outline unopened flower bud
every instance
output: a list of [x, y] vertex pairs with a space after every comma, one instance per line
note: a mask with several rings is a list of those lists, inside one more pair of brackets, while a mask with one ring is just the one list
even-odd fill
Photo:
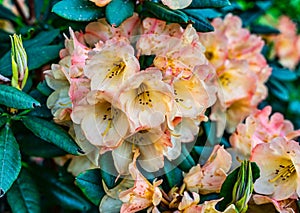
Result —
[[252, 195], [253, 189], [254, 188], [252, 171], [251, 162], [249, 161], [243, 161], [238, 174], [237, 180], [234, 186], [232, 193], [232, 197], [233, 199], [231, 203], [235, 205], [239, 213], [244, 213], [247, 211], [248, 207], [248, 202], [250, 199]]
[[15, 34], [11, 37], [11, 42], [12, 46], [11, 51], [12, 71], [12, 78], [11, 82], [12, 86], [19, 89], [23, 89], [26, 83], [28, 76], [27, 57], [27, 55], [22, 43], [22, 39], [20, 34], [19, 36]]

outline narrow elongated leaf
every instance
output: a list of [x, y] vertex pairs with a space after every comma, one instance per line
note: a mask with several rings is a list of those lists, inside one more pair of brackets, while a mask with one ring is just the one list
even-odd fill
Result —
[[23, 92], [13, 87], [5, 85], [0, 85], [0, 103], [5, 106], [14, 108], [19, 109], [32, 109], [36, 107], [36, 106], [40, 106], [40, 103], [30, 96]]
[[279, 99], [284, 101], [288, 101], [289, 99], [289, 92], [287, 88], [279, 81], [271, 78], [267, 83], [267, 84], [269, 88], [270, 93], [271, 93]]
[[45, 141], [38, 137], [34, 136], [28, 129], [28, 133], [27, 131], [23, 134], [18, 136], [17, 139], [21, 149], [23, 153], [28, 154], [26, 155], [32, 156], [48, 158], [63, 156], [67, 154], [65, 151], [54, 145]]
[[251, 25], [251, 33], [258, 34], [279, 34], [280, 32], [279, 30], [273, 27], [266, 25]]
[[101, 170], [99, 169], [91, 169], [93, 170], [88, 170], [78, 175], [75, 182], [77, 185], [90, 201], [96, 205], [99, 206], [101, 200], [105, 194], [102, 184]]
[[288, 69], [278, 67], [274, 65], [272, 66], [271, 64], [272, 68], [272, 72], [271, 77], [273, 77], [281, 81], [293, 81], [297, 79], [297, 77], [296, 73]]
[[191, 4], [190, 4], [188, 8], [209, 8], [214, 7], [219, 8], [217, 7], [222, 7], [230, 5], [230, 1], [228, 0], [193, 0]]
[[69, 153], [75, 155], [79, 155], [80, 152], [82, 152], [80, 148], [75, 142], [69, 135], [69, 134], [60, 127], [55, 124], [39, 118], [35, 117], [27, 116], [29, 117], [24, 117], [21, 119], [24, 125], [30, 130], [38, 137], [59, 147]]
[[19, 149], [18, 143], [17, 143], [11, 130], [8, 124], [6, 124], [4, 128], [0, 131], [0, 197], [1, 197], [6, 193], [18, 176], [19, 173], [21, 169], [21, 155]]
[[152, 2], [148, 1], [146, 1], [142, 4], [144, 4], [144, 8], [153, 14], [158, 18], [169, 22], [182, 23], [187, 23], [189, 19], [187, 15], [181, 11], [179, 10], [172, 10], [166, 6], [159, 3]]
[[62, 17], [69, 20], [78, 21], [90, 21], [95, 20], [99, 18], [104, 17], [104, 12], [102, 8], [98, 7], [92, 2], [88, 0], [64, 0], [57, 3], [53, 6], [52, 11], [53, 12]]
[[86, 212], [91, 208], [91, 204], [85, 199], [83, 195], [78, 188], [73, 185], [68, 184], [64, 183], [59, 179], [57, 174], [50, 170], [39, 166], [31, 165], [27, 167], [29, 171], [35, 179], [35, 181], [37, 184], [43, 191], [45, 193], [46, 199], [52, 199], [55, 203], [60, 205], [66, 209], [77, 210]]
[[40, 211], [40, 196], [36, 185], [32, 178], [30, 176], [28, 172], [23, 168], [20, 173], [17, 179], [12, 186], [8, 192], [7, 195], [8, 202], [11, 208], [13, 213], [39, 213]]
[[196, 18], [192, 16], [189, 16], [190, 21], [192, 21], [194, 27], [197, 31], [202, 32], [209, 32], [214, 31], [214, 28], [206, 18], [199, 16]]
[[107, 6], [105, 12], [105, 13], [108, 23], [117, 27], [124, 21], [128, 18], [132, 16], [134, 11], [134, 1], [130, 0], [112, 0]]

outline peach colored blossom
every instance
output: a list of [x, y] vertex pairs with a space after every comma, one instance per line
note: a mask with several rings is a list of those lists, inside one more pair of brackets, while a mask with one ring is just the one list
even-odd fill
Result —
[[126, 38], [135, 40], [136, 36], [140, 35], [141, 31], [141, 23], [139, 18], [136, 12], [133, 16], [125, 20], [120, 26], [116, 28], [107, 23], [106, 19], [104, 18], [100, 19], [96, 22], [92, 22], [87, 25], [85, 29], [84, 40], [92, 47], [93, 47], [98, 43], [104, 42], [110, 39], [115, 38], [125, 37]]
[[278, 201], [267, 196], [255, 194], [254, 196], [253, 194], [253, 199], [255, 203], [255, 204], [260, 205], [266, 204], [268, 203], [272, 203], [278, 212], [283, 213], [296, 213], [294, 209], [293, 210], [292, 205], [295, 201], [295, 199], [289, 199]]
[[277, 27], [281, 33], [277, 36], [273, 36], [270, 40], [274, 42], [275, 51], [277, 56], [279, 57], [279, 61], [281, 64], [283, 66], [293, 70], [299, 62], [300, 58], [300, 36], [297, 35], [297, 29], [296, 25], [289, 17], [285, 16], [281, 16], [279, 19], [279, 22]]
[[104, 7], [105, 6], [111, 2], [111, 0], [88, 0], [92, 2], [94, 2], [97, 6], [101, 7]]
[[139, 149], [140, 155], [137, 161], [141, 166], [144, 169], [149, 172], [153, 172], [158, 170], [163, 167], [164, 163], [164, 153], [168, 147], [172, 146], [169, 136], [165, 132], [158, 128], [153, 129], [142, 130], [132, 135], [125, 139], [121, 145], [112, 151], [112, 154], [114, 161], [115, 166], [119, 174], [128, 174], [128, 165], [132, 162], [133, 156], [133, 150], [137, 148]]
[[87, 104], [74, 107], [71, 116], [73, 122], [81, 125], [81, 128], [85, 136], [91, 144], [96, 146], [110, 148], [114, 148], [118, 146], [124, 139], [127, 135], [128, 130], [129, 126], [128, 120], [125, 114], [121, 111], [113, 106], [109, 101], [109, 97], [103, 92], [95, 91], [86, 94], [87, 100]]
[[198, 33], [200, 41], [206, 48], [205, 54], [210, 63], [215, 67], [219, 83], [218, 100], [216, 104], [212, 109], [211, 119], [217, 121], [218, 129], [218, 135], [222, 134], [224, 127], [229, 132], [233, 132], [238, 124], [248, 116], [267, 95], [267, 90], [265, 83], [271, 73], [271, 69], [267, 64], [266, 60], [260, 52], [264, 44], [263, 40], [259, 37], [250, 33], [248, 29], [242, 28], [242, 23], [239, 17], [229, 14], [223, 19], [217, 18], [212, 21], [215, 31], [207, 34], [202, 33]]
[[192, 0], [162, 0], [162, 3], [167, 6], [171, 9], [176, 10], [178, 9], [182, 9], [188, 7], [192, 2]]
[[283, 200], [300, 195], [299, 174], [300, 176], [300, 148], [299, 143], [293, 140], [288, 140], [288, 138], [280, 137], [276, 137], [271, 142], [258, 144], [253, 150], [251, 156], [251, 161], [256, 162], [256, 163], [260, 169], [260, 177], [255, 181], [254, 186], [254, 190], [258, 193], [268, 195], [273, 199], [278, 200], [278, 201]]
[[274, 138], [279, 136], [283, 137], [291, 133], [294, 129], [293, 124], [289, 121], [284, 119], [283, 115], [279, 113], [275, 113], [270, 117], [272, 109], [270, 106], [267, 106], [261, 110], [257, 110], [246, 118], [245, 124], [242, 123], [238, 125], [236, 131], [230, 137], [230, 142], [235, 151], [242, 154], [246, 157], [250, 157], [251, 151], [257, 144], [270, 142]]
[[87, 62], [87, 64], [84, 68], [84, 73], [91, 81], [91, 90], [98, 90], [107, 92], [112, 98], [117, 91], [121, 85], [130, 77], [135, 73], [139, 71], [139, 63], [137, 59], [134, 55], [134, 50], [132, 46], [128, 44], [121, 41], [115, 41], [117, 42], [107, 43], [103, 46], [101, 50], [96, 52]]
[[162, 197], [162, 193], [158, 187], [162, 182], [162, 180], [156, 181], [155, 179], [152, 184], [140, 173], [136, 166], [136, 160], [139, 155], [139, 151], [140, 150], [136, 149], [134, 154], [133, 161], [129, 166], [129, 170], [131, 175], [135, 182], [133, 187], [125, 191], [122, 191], [119, 195], [120, 201], [124, 202], [121, 208], [120, 213], [133, 213], [139, 211], [143, 209], [150, 208], [149, 211], [155, 212], [154, 208], [161, 202]]
[[141, 129], [154, 128], [159, 126], [165, 121], [165, 117], [167, 113], [171, 111], [173, 106], [173, 93], [172, 89], [169, 85], [162, 81], [162, 77], [161, 73], [158, 69], [154, 68], [149, 68], [146, 70], [138, 73], [134, 75], [120, 88], [119, 93], [115, 96], [116, 100], [115, 101], [120, 105], [120, 109], [125, 112], [129, 119], [132, 133]]
[[198, 193], [192, 192], [192, 197], [185, 191], [183, 195], [182, 199], [178, 206], [178, 210], [183, 213], [188, 213], [199, 212], [201, 208], [199, 205], [197, 205], [200, 201], [200, 197]]
[[238, 213], [238, 212], [235, 207], [234, 204], [229, 205], [223, 212], [216, 210], [216, 207], [215, 207], [218, 202], [222, 200], [222, 198], [217, 200], [212, 200], [206, 201], [202, 204], [198, 206], [200, 206], [200, 210], [199, 213]]
[[231, 166], [231, 156], [222, 146], [216, 145], [214, 149], [206, 163], [201, 167], [199, 164], [191, 168], [184, 178], [184, 182], [188, 190], [198, 192], [201, 194], [207, 194], [215, 192], [220, 192], [221, 187], [226, 178], [226, 174], [229, 170]]

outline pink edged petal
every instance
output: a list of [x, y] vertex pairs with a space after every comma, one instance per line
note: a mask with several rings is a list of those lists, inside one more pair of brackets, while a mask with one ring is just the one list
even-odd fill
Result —
[[171, 9], [175, 10], [178, 9], [182, 9], [189, 6], [192, 2], [192, 0], [162, 0], [162, 3], [167, 6]]

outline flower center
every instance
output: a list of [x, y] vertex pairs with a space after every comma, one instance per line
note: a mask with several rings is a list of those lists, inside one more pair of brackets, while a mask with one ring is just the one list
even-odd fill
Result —
[[104, 120], [102, 121], [106, 121], [107, 119], [107, 125], [103, 133], [100, 134], [103, 136], [105, 136], [108, 132], [111, 127], [112, 123], [112, 117], [110, 111], [111, 113], [111, 107], [108, 107], [106, 111], [107, 111], [107, 114], [104, 114], [102, 119]]
[[285, 166], [280, 164], [278, 169], [275, 170], [275, 174], [276, 176], [272, 179], [271, 179], [268, 181], [272, 183], [275, 182], [279, 179], [281, 179], [283, 181], [287, 180], [291, 175], [295, 173], [295, 167], [292, 162], [291, 163]]
[[222, 85], [222, 86], [227, 87], [230, 83], [231, 82], [230, 79], [230, 75], [226, 74], [224, 74], [220, 76], [219, 79]]
[[115, 76], [117, 76], [123, 72], [126, 66], [126, 65], [123, 61], [119, 63], [114, 63], [112, 68], [110, 69], [108, 69], [108, 75], [107, 73], [106, 78], [110, 78], [110, 79], [114, 77]]
[[139, 88], [138, 89], [137, 94], [138, 92], [137, 98], [140, 105], [145, 105], [150, 107], [154, 106], [152, 104], [152, 99], [150, 98], [150, 94], [152, 94], [148, 89], [147, 91], [147, 86], [145, 84], [141, 84]]
[[205, 53], [205, 57], [209, 60], [211, 60], [212, 59], [214, 55], [213, 56], [213, 52], [209, 51], [206, 51]]

